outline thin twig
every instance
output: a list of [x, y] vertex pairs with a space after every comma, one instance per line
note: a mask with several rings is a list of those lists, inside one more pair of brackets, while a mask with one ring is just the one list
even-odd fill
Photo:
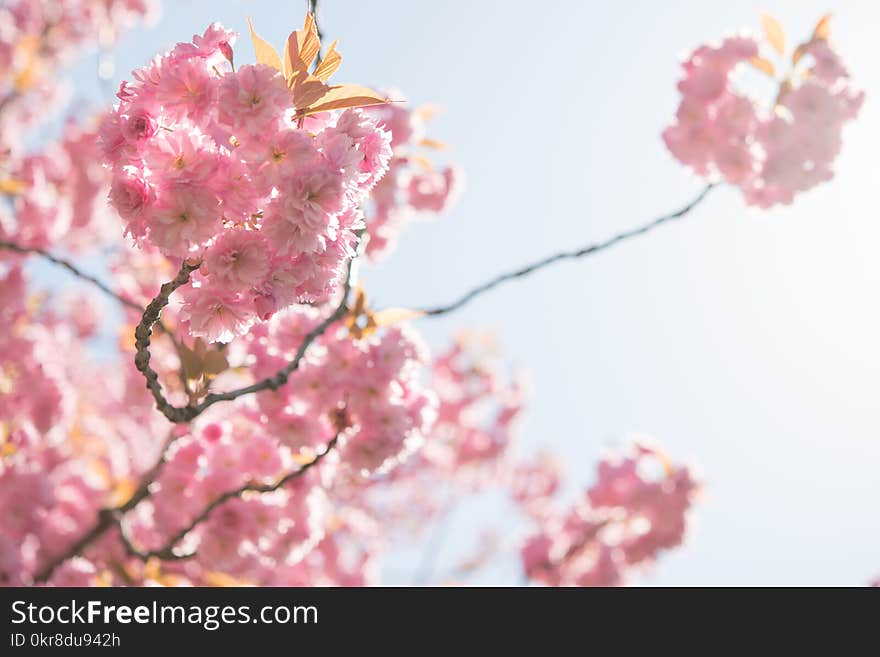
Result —
[[[96, 277], [85, 272], [68, 260], [55, 255], [46, 250], [35, 247], [25, 247], [13, 242], [5, 240], [0, 240], [0, 249], [6, 249], [24, 255], [37, 255], [45, 260], [63, 268], [79, 279], [92, 285], [109, 297], [140, 314], [143, 313], [143, 307], [131, 299], [115, 291]], [[160, 321], [156, 323], [161, 331], [170, 338], [178, 354], [180, 353], [180, 345], [169, 329]]]
[[144, 551], [135, 547], [120, 526], [120, 534], [128, 554], [141, 559], [145, 561], [150, 558], [157, 558], [165, 560], [182, 560], [189, 559], [195, 556], [195, 552], [180, 554], [174, 552], [174, 547], [191, 532], [209, 517], [215, 509], [231, 499], [239, 497], [248, 492], [253, 492], [262, 494], [277, 491], [291, 481], [303, 476], [313, 467], [319, 464], [336, 446], [342, 432], [339, 432], [329, 441], [324, 450], [316, 455], [313, 460], [303, 465], [298, 469], [288, 473], [272, 484], [267, 484], [256, 482], [250, 482], [238, 488], [225, 492], [211, 502], [183, 528], [171, 536], [162, 547]]
[[681, 208], [671, 213], [655, 219], [637, 228], [622, 232], [607, 240], [574, 250], [561, 252], [552, 255], [519, 269], [502, 274], [472, 289], [450, 304], [421, 310], [426, 316], [438, 316], [453, 312], [475, 298], [508, 281], [525, 276], [562, 260], [575, 259], [595, 254], [619, 243], [646, 233], [663, 224], [685, 216], [701, 202], [715, 185], [709, 184], [701, 190], [697, 197]]
[[128, 307], [141, 313], [144, 309], [138, 303], [116, 292], [96, 277], [85, 272], [68, 260], [52, 254], [44, 249], [33, 247], [27, 247], [5, 240], [0, 240], [0, 249], [7, 249], [23, 255], [37, 255], [48, 261], [65, 269], [78, 278], [89, 283], [110, 297]]

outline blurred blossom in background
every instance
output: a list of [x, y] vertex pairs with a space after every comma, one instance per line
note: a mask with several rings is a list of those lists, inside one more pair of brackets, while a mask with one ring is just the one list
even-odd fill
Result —
[[[596, 461], [633, 432], [651, 433], [680, 461], [699, 464], [705, 490], [689, 540], [639, 581], [644, 584], [864, 584], [880, 569], [880, 520], [875, 507], [880, 495], [880, 355], [876, 339], [880, 325], [877, 201], [880, 78], [874, 32], [880, 7], [867, 2], [686, 2], [662, 7], [650, 2], [599, 3], [560, 2], [540, 8], [527, 2], [425, 3], [324, 0], [318, 13], [325, 36], [345, 44], [344, 78], [402, 90], [414, 104], [436, 103], [441, 110], [431, 123], [431, 136], [452, 146], [437, 159], [459, 163], [467, 176], [466, 190], [446, 218], [414, 224], [382, 266], [361, 269], [377, 306], [419, 306], [443, 303], [496, 273], [549, 253], [594, 241], [683, 205], [702, 187], [669, 154], [660, 136], [679, 104], [680, 59], [699, 44], [745, 26], [758, 30], [761, 10], [776, 15], [793, 39], [809, 33], [819, 16], [833, 10], [833, 39], [866, 97], [859, 120], [847, 128], [833, 182], [799, 195], [793, 204], [764, 212], [749, 209], [737, 189], [720, 188], [686, 219], [589, 261], [561, 265], [500, 289], [457, 313], [417, 327], [436, 350], [461, 329], [492, 329], [503, 361], [528, 374], [529, 395], [517, 449], [526, 455], [547, 447], [562, 459], [571, 500], [595, 481]], [[246, 35], [248, 15], [268, 41], [279, 44], [302, 19], [305, 2], [168, 1], [154, 24], [127, 32], [113, 58], [98, 53], [81, 61], [72, 74], [72, 106], [109, 104], [120, 81], [160, 49], [188, 39], [214, 19]], [[497, 549], [502, 558], [467, 581], [477, 583], [515, 582], [521, 570], [514, 540], [525, 529], [498, 492], [456, 508], [439, 529], [386, 555], [384, 582], [408, 585], [427, 567], [441, 580], [480, 549]], [[95, 341], [113, 341], [118, 310], [104, 302], [105, 323]], [[70, 281], [47, 266], [29, 265], [45, 282], [68, 285]], [[101, 271], [98, 259], [83, 265]]]

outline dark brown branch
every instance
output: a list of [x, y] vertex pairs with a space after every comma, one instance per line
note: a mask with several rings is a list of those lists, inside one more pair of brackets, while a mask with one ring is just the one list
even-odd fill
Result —
[[177, 423], [187, 422], [196, 415], [187, 416], [193, 407], [186, 407], [178, 408], [169, 403], [165, 397], [158, 379], [158, 374], [150, 366], [151, 355], [149, 349], [151, 342], [152, 328], [159, 320], [160, 313], [169, 302], [171, 294], [177, 289], [189, 282], [191, 275], [202, 263], [186, 260], [182, 265], [177, 275], [173, 280], [162, 285], [159, 294], [149, 303], [144, 311], [140, 322], [135, 330], [135, 340], [136, 352], [134, 361], [137, 368], [144, 376], [158, 408], [170, 421]]
[[646, 233], [661, 225], [683, 217], [700, 204], [715, 185], [710, 183], [689, 203], [676, 211], [653, 220], [648, 223], [636, 228], [622, 232], [607, 240], [570, 251], [560, 252], [516, 270], [502, 274], [472, 289], [451, 304], [421, 310], [426, 316], [436, 316], [450, 313], [460, 308], [475, 298], [510, 280], [527, 276], [532, 273], [562, 260], [575, 259], [595, 254], [624, 241]]
[[240, 497], [247, 492], [252, 492], [261, 494], [277, 491], [289, 482], [306, 474], [310, 469], [314, 467], [336, 447], [341, 433], [337, 433], [328, 443], [323, 451], [317, 454], [312, 461], [305, 464], [298, 469], [288, 473], [275, 482], [270, 484], [251, 482], [236, 489], [225, 492], [211, 502], [183, 528], [170, 537], [162, 547], [144, 551], [137, 549], [130, 541], [120, 525], [120, 534], [128, 554], [146, 561], [151, 558], [158, 558], [164, 560], [182, 560], [189, 559], [195, 556], [195, 552], [180, 554], [173, 552], [175, 546], [210, 516], [213, 511], [226, 502], [234, 498]]
[[47, 581], [58, 567], [68, 560], [80, 554], [113, 527], [118, 525], [121, 515], [133, 509], [143, 500], [150, 495], [150, 487], [160, 473], [165, 461], [165, 457], [168, 449], [175, 439], [174, 434], [170, 433], [163, 446], [156, 464], [143, 476], [139, 485], [128, 501], [118, 507], [104, 508], [99, 511], [96, 524], [85, 534], [63, 552], [52, 559], [34, 576], [34, 583], [43, 583]]
[[309, 347], [335, 323], [345, 317], [348, 312], [348, 298], [351, 288], [353, 259], [349, 261], [340, 303], [328, 316], [305, 336], [292, 360], [283, 368], [273, 375], [252, 384], [230, 391], [219, 393], [210, 393], [198, 404], [178, 407], [173, 405], [165, 398], [156, 372], [149, 367], [150, 328], [157, 319], [162, 308], [166, 306], [171, 293], [189, 280], [189, 275], [197, 267], [184, 264], [177, 277], [172, 281], [163, 285], [159, 294], [148, 306], [135, 333], [137, 350], [136, 365], [146, 378], [148, 387], [152, 392], [158, 408], [169, 421], [176, 423], [187, 423], [216, 403], [223, 401], [231, 401], [242, 396], [266, 390], [276, 390], [287, 383], [292, 373], [298, 369]]

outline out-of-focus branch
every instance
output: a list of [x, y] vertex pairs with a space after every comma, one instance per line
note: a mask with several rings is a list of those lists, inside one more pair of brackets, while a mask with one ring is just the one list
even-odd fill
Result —
[[288, 473], [273, 483], [267, 484], [256, 482], [251, 482], [236, 489], [225, 492], [212, 501], [183, 528], [170, 537], [162, 547], [144, 551], [136, 548], [127, 536], [120, 523], [120, 534], [128, 554], [145, 561], [151, 558], [158, 558], [164, 560], [180, 560], [189, 559], [196, 556], [195, 552], [179, 554], [174, 552], [174, 547], [190, 533], [208, 518], [214, 510], [229, 500], [239, 497], [248, 492], [261, 493], [267, 493], [277, 491], [291, 481], [303, 476], [312, 468], [319, 464], [336, 446], [342, 432], [335, 435], [328, 443], [322, 452], [318, 453], [311, 461], [303, 465], [298, 469]]
[[128, 307], [139, 312], [143, 312], [143, 308], [136, 302], [116, 292], [96, 277], [85, 272], [68, 260], [52, 254], [46, 250], [35, 247], [27, 247], [5, 240], [0, 240], [0, 249], [6, 249], [24, 255], [37, 255], [46, 260], [65, 269], [76, 277], [92, 285], [108, 296]]
[[475, 298], [508, 281], [526, 276], [562, 260], [578, 259], [598, 253], [619, 243], [644, 234], [664, 224], [685, 216], [701, 203], [715, 184], [709, 184], [701, 190], [697, 197], [681, 208], [669, 214], [662, 216], [634, 229], [622, 232], [604, 241], [582, 247], [574, 250], [561, 252], [551, 255], [524, 267], [500, 275], [472, 289], [450, 304], [420, 310], [427, 316], [437, 316], [450, 313], [460, 308]]
[[164, 465], [167, 451], [176, 438], [172, 431], [164, 443], [156, 464], [144, 474], [136, 490], [128, 500], [120, 506], [101, 509], [98, 513], [98, 518], [95, 525], [79, 539], [64, 551], [52, 559], [38, 571], [34, 578], [34, 583], [43, 583], [47, 581], [61, 564], [74, 557], [79, 555], [114, 526], [118, 526], [121, 515], [135, 508], [139, 503], [150, 495], [150, 486], [155, 481]]

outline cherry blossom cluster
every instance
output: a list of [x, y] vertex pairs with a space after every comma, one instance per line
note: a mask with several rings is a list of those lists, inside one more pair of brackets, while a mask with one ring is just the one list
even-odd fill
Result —
[[8, 206], [0, 209], [0, 238], [12, 239], [22, 246], [42, 248], [61, 245], [75, 251], [113, 241], [118, 233], [118, 220], [105, 202], [110, 175], [101, 165], [101, 154], [96, 142], [96, 131], [83, 129], [72, 121], [67, 123], [61, 138], [38, 152], [27, 154], [17, 162], [12, 173], [14, 179], [20, 188], [12, 195]]
[[608, 457], [599, 464], [597, 481], [582, 498], [566, 510], [555, 510], [549, 502], [558, 485], [555, 467], [544, 462], [541, 467], [520, 470], [514, 490], [514, 497], [525, 504], [538, 523], [538, 531], [524, 542], [521, 553], [525, 573], [531, 581], [551, 586], [616, 586], [625, 582], [638, 569], [654, 561], [661, 552], [678, 546], [684, 538], [688, 523], [688, 515], [698, 488], [698, 482], [689, 468], [671, 464], [657, 448], [643, 443], [635, 443], [622, 453]]
[[42, 248], [54, 243], [75, 251], [85, 244], [105, 244], [119, 232], [112, 214], [104, 201], [110, 176], [101, 166], [102, 155], [97, 147], [94, 129], [85, 122], [78, 124], [68, 121], [61, 136], [37, 152], [27, 153], [29, 132], [50, 117], [47, 108], [63, 107], [66, 98], [65, 85], [54, 77], [59, 67], [71, 60], [77, 52], [99, 42], [108, 47], [120, 32], [137, 20], [151, 17], [154, 3], [146, 0], [17, 0], [0, 6], [0, 172], [0, 192], [8, 196], [8, 204], [0, 208], [0, 237], [12, 238], [22, 246]]
[[663, 133], [663, 139], [672, 154], [696, 173], [712, 181], [720, 180], [740, 188], [747, 203], [763, 208], [791, 203], [796, 195], [832, 178], [834, 162], [840, 152], [843, 126], [857, 116], [865, 95], [852, 86], [848, 71], [824, 35], [816, 35], [795, 51], [791, 73], [781, 81], [774, 79], [773, 97], [759, 100], [747, 94], [738, 83], [742, 73], [751, 66], [773, 77], [775, 69], [770, 61], [761, 56], [761, 43], [753, 36], [743, 35], [724, 39], [720, 44], [699, 46], [683, 64], [684, 76], [677, 86], [683, 96], [674, 121]]
[[[429, 361], [427, 349], [414, 331], [406, 327], [392, 327], [359, 339], [352, 339], [343, 326], [324, 335], [307, 355], [295, 378], [277, 391], [261, 395], [256, 400], [257, 414], [266, 425], [266, 430], [292, 449], [316, 449], [330, 441], [338, 430], [336, 411], [343, 405], [348, 430], [338, 452], [352, 471], [363, 475], [390, 469], [419, 447], [432, 426], [436, 412], [436, 398], [420, 380], [422, 370]], [[248, 359], [252, 375], [258, 379], [278, 371], [291, 359], [306, 333], [321, 319], [318, 312], [304, 310], [287, 313], [267, 324], [256, 327], [248, 337]]]
[[[0, 583], [7, 585], [28, 584], [38, 570], [93, 526], [100, 506], [119, 502], [118, 494], [125, 496], [135, 478], [156, 459], [156, 438], [168, 430], [143, 393], [142, 383], [126, 368], [103, 369], [90, 359], [81, 338], [88, 335], [93, 327], [81, 301], [67, 315], [51, 309], [63, 304], [35, 303], [19, 265], [10, 263], [0, 277], [0, 345], [0, 502], [4, 511], [0, 520]], [[61, 585], [95, 584], [98, 566], [83, 557], [67, 562], [55, 572], [51, 582]], [[106, 387], [83, 386], [81, 381], [101, 378]]]
[[[54, 77], [59, 67], [71, 60], [76, 52], [97, 43], [110, 46], [120, 32], [137, 20], [148, 19], [156, 12], [153, 0], [13, 0], [0, 6], [0, 104], [3, 108], [0, 118], [0, 154], [7, 156], [21, 152], [27, 128], [46, 119], [46, 107], [56, 107], [64, 97], [64, 89]], [[4, 157], [0, 157], [0, 171], [4, 170]]]
[[[461, 168], [455, 164], [437, 168], [424, 156], [420, 154], [419, 150], [442, 148], [442, 144], [426, 137], [426, 124], [433, 111], [429, 107], [411, 108], [401, 101], [365, 110], [377, 119], [380, 125], [391, 132], [391, 145], [393, 152], [388, 172], [377, 184], [371, 195], [371, 201], [366, 218], [370, 239], [366, 248], [367, 257], [378, 261], [392, 249], [401, 231], [413, 218], [442, 214], [450, 209], [463, 189], [464, 180]], [[402, 101], [403, 96], [398, 90], [387, 90], [386, 95], [390, 98]]]
[[477, 334], [461, 333], [449, 347], [435, 356], [430, 367], [429, 388], [436, 400], [435, 419], [421, 449], [368, 491], [370, 513], [376, 514], [386, 532], [405, 540], [421, 534], [435, 521], [469, 496], [497, 489], [506, 485], [512, 450], [515, 446], [520, 417], [525, 401], [525, 386], [521, 377], [510, 375], [501, 368], [490, 340]]
[[258, 319], [264, 320], [293, 303], [322, 301], [335, 289], [363, 222], [359, 206], [389, 166], [391, 135], [360, 109], [310, 116], [301, 127], [294, 120], [293, 98], [281, 73], [260, 63], [231, 69], [232, 46], [237, 35], [215, 23], [190, 43], [183, 43], [134, 73], [134, 81], [120, 86], [118, 106], [101, 127], [104, 155], [114, 170], [110, 201], [126, 223], [126, 231], [140, 243], [149, 243], [171, 258], [203, 257], [203, 265], [185, 297], [184, 313], [192, 335], [225, 342], [243, 333]]
[[504, 376], [497, 368], [476, 337], [464, 334], [434, 360], [431, 386], [438, 399], [437, 422], [423, 453], [424, 458], [450, 473], [466, 471], [469, 466], [494, 462], [505, 456], [512, 443], [517, 420], [522, 410], [524, 399], [524, 385], [521, 380]]
[[[560, 585], [617, 584], [682, 540], [697, 484], [688, 468], [670, 465], [656, 448], [641, 443], [600, 463], [599, 480], [571, 510], [559, 507], [562, 482], [558, 458], [546, 453], [519, 465], [511, 457], [525, 398], [523, 382], [504, 373], [474, 338], [462, 338], [433, 358], [414, 329], [403, 323], [358, 327], [353, 316], [333, 323], [312, 342], [284, 384], [211, 406], [188, 424], [168, 425], [134, 366], [133, 331], [146, 305], [187, 259], [200, 265], [153, 326], [150, 361], [171, 404], [181, 405], [264, 381], [290, 365], [309, 336], [342, 300], [339, 284], [360, 244], [374, 260], [387, 252], [410, 217], [446, 212], [462, 188], [457, 166], [435, 167], [419, 151], [441, 146], [424, 135], [429, 112], [393, 102], [363, 109], [306, 112], [291, 90], [309, 76], [310, 61], [300, 70], [234, 63], [235, 34], [217, 24], [139, 69], [118, 89], [118, 103], [95, 130], [72, 123], [40, 153], [25, 155], [13, 126], [47, 118], [38, 106], [54, 96], [47, 79], [72, 50], [145, 15], [149, 3], [142, 0], [17, 1], [0, 8], [0, 173], [8, 208], [0, 210], [0, 237], [26, 247], [75, 249], [113, 238], [112, 287], [130, 301], [116, 347], [95, 356], [88, 346], [102, 313], [89, 296], [32, 295], [19, 254], [0, 253], [0, 427], [0, 584], [97, 585], [375, 585], [389, 537], [421, 529], [467, 495], [508, 487], [516, 504], [539, 527], [522, 552], [526, 572], [533, 582]], [[846, 71], [812, 43], [813, 76], [781, 95], [777, 115], [792, 130], [803, 131], [809, 98], [790, 105], [797, 93], [815, 83], [835, 98], [849, 97]], [[769, 149], [755, 163], [755, 188], [772, 183]], [[700, 106], [718, 122], [720, 97], [728, 93], [730, 66], [721, 79], [723, 90]], [[109, 515], [114, 519], [98, 537], [71, 555], [67, 552]], [[745, 39], [720, 58], [751, 58]], [[706, 96], [705, 81], [684, 84], [684, 95]], [[706, 176], [721, 168], [714, 155], [703, 163]], [[750, 154], [763, 148], [756, 131], [748, 136]]]

